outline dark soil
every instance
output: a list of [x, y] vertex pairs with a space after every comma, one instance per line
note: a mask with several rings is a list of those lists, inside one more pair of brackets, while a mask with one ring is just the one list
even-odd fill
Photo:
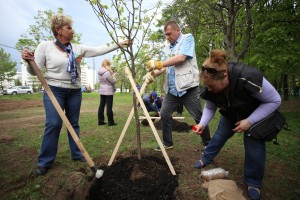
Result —
[[90, 194], [89, 199], [93, 200], [112, 199], [110, 200], [128, 199], [151, 200], [149, 199], [163, 200], [174, 199], [174, 192], [178, 185], [178, 181], [177, 176], [172, 175], [165, 161], [153, 156], [144, 156], [140, 161], [135, 156], [120, 159], [110, 167], [104, 167], [104, 176], [98, 180], [94, 180], [90, 190]]
[[41, 100], [4, 100], [2, 99], [0, 103], [0, 112], [9, 111], [18, 109], [22, 109], [36, 107], [43, 107], [43, 101]]
[[[191, 129], [191, 125], [190, 125], [185, 122], [181, 122], [174, 119], [172, 119], [172, 130], [176, 132], [189, 132]], [[154, 121], [154, 125], [157, 130], [162, 130], [161, 124], [161, 120], [157, 120], [159, 121]], [[149, 126], [149, 124], [147, 120], [148, 119], [145, 119], [141, 121], [141, 125], [142, 124], [145, 126]]]

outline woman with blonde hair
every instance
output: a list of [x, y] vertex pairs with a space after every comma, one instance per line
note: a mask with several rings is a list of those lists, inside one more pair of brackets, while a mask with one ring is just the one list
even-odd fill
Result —
[[[195, 163], [194, 167], [200, 169], [211, 163], [225, 144], [228, 139], [236, 133], [241, 133], [246, 131], [255, 123], [265, 118], [279, 108], [281, 101], [280, 96], [276, 90], [264, 77], [262, 73], [256, 69], [247, 66], [238, 62], [226, 62], [226, 52], [221, 50], [213, 50], [209, 58], [205, 60], [202, 66], [200, 76], [206, 88], [201, 92], [200, 97], [205, 100], [205, 105], [200, 123], [196, 127], [195, 133], [200, 134], [209, 123], [218, 108], [221, 114], [221, 118], [218, 127], [200, 159]], [[266, 151], [265, 141], [256, 139], [244, 133], [244, 146], [245, 150], [244, 169], [244, 181], [248, 187], [248, 196], [254, 200], [260, 199], [260, 188], [262, 184], [265, 169]]]
[[108, 125], [111, 126], [117, 125], [114, 120], [113, 111], [112, 112], [113, 102], [113, 96], [115, 92], [115, 85], [117, 81], [117, 73], [114, 73], [110, 66], [111, 64], [110, 60], [104, 59], [101, 66], [99, 69], [98, 74], [100, 85], [99, 94], [100, 92], [100, 104], [98, 110], [98, 125], [104, 125], [106, 124], [104, 114], [105, 105], [106, 107], [106, 112], [108, 120]]
[[[45, 78], [53, 93], [61, 107], [65, 112], [66, 116], [70, 122], [76, 133], [79, 137], [79, 117], [82, 97], [81, 88], [81, 77], [80, 62], [82, 58], [99, 56], [110, 52], [130, 43], [127, 40], [111, 46], [93, 47], [71, 43], [74, 35], [74, 31], [72, 27], [72, 21], [71, 17], [61, 14], [56, 14], [51, 17], [51, 29], [55, 38], [55, 41], [45, 41], [40, 43], [37, 47], [34, 53], [32, 51], [25, 49], [22, 52], [22, 57], [25, 61], [34, 60], [40, 69], [45, 68]], [[45, 128], [42, 143], [38, 160], [36, 174], [37, 176], [46, 174], [48, 170], [53, 164], [56, 157], [58, 146], [58, 142], [62, 125], [62, 121], [46, 92], [43, 93], [43, 98], [46, 116]], [[83, 156], [70, 134], [68, 133], [69, 143], [72, 160], [84, 162]], [[28, 65], [28, 72], [35, 76], [34, 72], [33, 72]]]

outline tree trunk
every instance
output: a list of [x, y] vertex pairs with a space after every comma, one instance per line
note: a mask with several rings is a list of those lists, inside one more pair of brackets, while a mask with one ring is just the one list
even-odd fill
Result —
[[[251, 37], [252, 27], [252, 23], [253, 25], [250, 9], [250, 2], [251, 1], [247, 0], [243, 3], [234, 1], [235, 0], [223, 0], [223, 5], [226, 5], [226, 7], [222, 6], [219, 7], [223, 8], [221, 10], [222, 13], [225, 9], [227, 13], [227, 19], [222, 15], [224, 14], [220, 14], [223, 26], [224, 42], [225, 48], [228, 53], [228, 57], [230, 61], [237, 61], [244, 56], [247, 52], [248, 51]], [[246, 13], [246, 22], [245, 39], [241, 42], [243, 42], [242, 48], [237, 53], [236, 45], [237, 41], [236, 40], [236, 19], [237, 13], [242, 9], [244, 9]]]
[[[137, 104], [137, 100], [135, 92], [133, 95], [134, 117], [135, 115], [136, 130], [137, 154], [138, 159], [141, 160], [141, 144], [140, 127], [140, 123], [138, 113]], [[131, 70], [133, 78], [134, 80], [136, 75], [135, 70], [134, 55], [132, 54], [130, 54], [132, 70]], [[131, 87], [136, 87], [136, 85], [135, 85]]]
[[288, 76], [289, 75], [285, 74], [283, 76], [283, 100], [287, 101], [289, 99], [289, 95], [288, 80]]
[[137, 105], [137, 101], [135, 93], [134, 92], [133, 97], [134, 112], [136, 127], [136, 134], [137, 150], [137, 155], [139, 160], [141, 160], [141, 145], [140, 128], [140, 123], [138, 113]]

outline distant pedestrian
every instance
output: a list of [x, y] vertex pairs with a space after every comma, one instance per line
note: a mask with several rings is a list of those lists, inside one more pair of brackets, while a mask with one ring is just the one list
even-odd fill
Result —
[[100, 91], [99, 89], [100, 95], [100, 104], [98, 110], [98, 125], [104, 125], [106, 124], [104, 114], [105, 105], [106, 107], [106, 112], [108, 120], [108, 125], [111, 126], [117, 125], [114, 120], [113, 112], [112, 108], [113, 106], [113, 98], [115, 91], [115, 85], [117, 81], [117, 73], [113, 72], [113, 71], [110, 66], [111, 62], [110, 61], [105, 59], [102, 63], [101, 67], [100, 67], [98, 72], [100, 85]]

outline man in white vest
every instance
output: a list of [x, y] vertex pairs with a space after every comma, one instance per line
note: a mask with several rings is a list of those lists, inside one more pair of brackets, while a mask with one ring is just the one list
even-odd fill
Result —
[[[162, 51], [162, 61], [155, 61], [151, 60], [146, 63], [146, 69], [152, 74], [144, 77], [150, 84], [156, 76], [166, 73], [166, 78], [164, 87], [166, 92], [160, 113], [162, 124], [163, 142], [165, 149], [173, 149], [172, 128], [172, 123], [171, 116], [178, 103], [182, 103], [190, 114], [194, 119], [196, 124], [198, 124], [202, 115], [202, 110], [199, 95], [199, 71], [196, 58], [194, 37], [190, 34], [182, 34], [177, 23], [173, 21], [170, 21], [164, 25], [164, 31], [167, 41], [163, 50]], [[209, 129], [207, 126], [200, 136], [202, 140], [203, 147], [204, 149], [211, 139]], [[160, 151], [159, 145], [155, 150]]]

